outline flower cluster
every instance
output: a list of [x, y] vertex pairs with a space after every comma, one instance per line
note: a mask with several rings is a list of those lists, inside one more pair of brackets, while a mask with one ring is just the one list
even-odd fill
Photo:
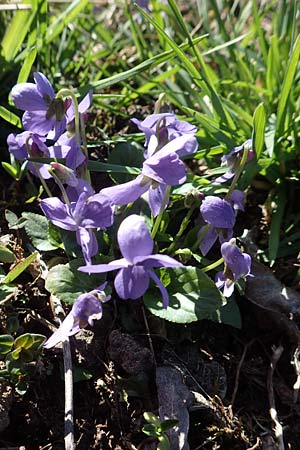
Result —
[[[19, 160], [40, 158], [63, 159], [67, 167], [75, 169], [85, 162], [85, 157], [80, 148], [79, 142], [76, 141], [74, 126], [74, 103], [72, 99], [68, 97], [64, 100], [60, 94], [56, 95], [52, 86], [48, 79], [41, 73], [37, 72], [33, 74], [35, 83], [20, 83], [14, 86], [12, 90], [12, 99], [16, 107], [24, 111], [22, 121], [25, 131], [17, 135], [10, 134], [7, 141], [10, 152]], [[52, 177], [49, 172], [49, 164], [45, 164], [36, 162], [29, 162], [28, 168], [34, 175], [41, 176], [45, 179]], [[92, 98], [91, 91], [82, 101], [78, 107], [79, 113], [84, 114], [91, 104]], [[45, 143], [51, 142], [50, 147]]]
[[[224, 262], [224, 271], [216, 274], [216, 284], [219, 289], [223, 288], [224, 296], [229, 297], [233, 292], [234, 288], [234, 284], [239, 278], [250, 276], [251, 262], [251, 257], [247, 254], [241, 252], [232, 238], [236, 217], [236, 212], [239, 210], [244, 211], [244, 192], [236, 189], [230, 189], [226, 197], [223, 199], [213, 196], [207, 196], [202, 203], [200, 210], [205, 225], [201, 227], [198, 236], [200, 242], [199, 247], [203, 255], [207, 254], [218, 239], [221, 245], [221, 252]], [[222, 157], [221, 162], [222, 165], [226, 164], [228, 168], [227, 172], [213, 182], [216, 184], [223, 183], [232, 179], [243, 167], [243, 158], [245, 164], [253, 159], [254, 155], [252, 147], [252, 141], [248, 140], [242, 145], [233, 149], [229, 154]]]
[[[34, 73], [34, 83], [20, 83], [12, 89], [12, 98], [16, 106], [24, 112], [22, 120], [25, 131], [17, 135], [8, 135], [9, 150], [18, 160], [28, 160], [28, 170], [40, 178], [50, 197], [41, 200], [40, 206], [44, 214], [55, 226], [75, 233], [77, 242], [81, 248], [86, 265], [78, 269], [89, 274], [117, 271], [114, 281], [115, 291], [121, 299], [137, 299], [143, 296], [152, 280], [160, 290], [164, 308], [168, 307], [169, 299], [167, 291], [153, 269], [161, 267], [183, 267], [181, 263], [166, 255], [153, 252], [154, 242], [144, 218], [135, 214], [129, 215], [121, 222], [117, 234], [118, 244], [122, 257], [105, 264], [93, 264], [92, 258], [99, 253], [97, 231], [113, 226], [116, 206], [128, 205], [146, 193], [153, 218], [159, 220], [168, 203], [171, 187], [184, 183], [186, 179], [186, 169], [182, 157], [193, 155], [197, 150], [196, 127], [187, 122], [179, 120], [172, 112], [152, 114], [142, 121], [133, 117], [132, 122], [145, 134], [144, 159], [140, 174], [131, 182], [104, 188], [97, 194], [78, 168], [86, 163], [86, 156], [81, 150], [80, 129], [92, 100], [91, 92], [77, 106], [77, 100], [69, 90], [62, 90], [56, 95], [47, 77], [40, 73]], [[224, 295], [231, 295], [235, 281], [250, 274], [250, 256], [240, 252], [232, 238], [236, 211], [243, 210], [244, 194], [233, 188], [225, 199], [208, 195], [203, 201], [200, 210], [204, 224], [198, 233], [201, 251], [205, 256], [219, 238], [225, 264], [224, 271], [217, 274], [217, 286], [224, 289]], [[92, 325], [94, 320], [102, 317], [102, 302], [110, 299], [102, 292], [105, 286], [101, 286], [90, 292], [80, 295], [58, 330], [50, 337], [45, 346], [50, 348], [88, 324]], [[229, 166], [228, 174], [216, 182], [220, 183], [233, 177], [246, 147], [249, 161], [251, 141], [239, 146], [221, 161]], [[45, 183], [51, 176], [60, 188], [61, 196], [53, 196]], [[51, 161], [44, 163], [41, 157]]]

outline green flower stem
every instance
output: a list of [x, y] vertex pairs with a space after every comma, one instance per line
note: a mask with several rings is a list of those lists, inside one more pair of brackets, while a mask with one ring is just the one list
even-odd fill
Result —
[[[82, 114], [79, 114], [81, 130], [82, 142], [82, 148], [81, 146], [84, 155], [86, 156], [86, 162], [87, 164], [88, 158], [87, 139], [86, 138], [85, 127], [84, 120]], [[91, 180], [90, 173], [86, 165], [85, 170], [85, 178], [91, 185]]]
[[199, 246], [202, 241], [206, 235], [209, 230], [211, 225], [210, 224], [206, 224], [204, 229], [203, 230], [203, 231], [197, 240], [192, 248], [192, 250], [193, 252], [198, 249]]
[[75, 131], [77, 144], [80, 146], [81, 141], [80, 124], [79, 114], [77, 97], [76, 96], [70, 89], [64, 88], [57, 93], [56, 97], [62, 97], [67, 96], [71, 97], [72, 100], [74, 105], [75, 125]]
[[173, 242], [170, 245], [167, 250], [167, 253], [171, 255], [174, 254], [174, 251], [177, 243], [180, 238], [186, 229], [190, 221], [190, 219], [194, 210], [195, 210], [195, 207], [191, 207], [193, 208], [190, 208], [182, 223], [178, 232], [175, 237]]
[[172, 186], [167, 186], [165, 193], [160, 210], [159, 214], [156, 219], [153, 227], [151, 235], [154, 240], [160, 225], [164, 211], [168, 201], [170, 193], [171, 187]]
[[202, 272], [207, 272], [214, 269], [220, 265], [224, 262], [224, 258], [223, 257], [218, 260], [202, 269], [201, 268]]
[[246, 145], [244, 149], [240, 164], [235, 174], [231, 184], [227, 193], [225, 197], [225, 200], [229, 200], [230, 196], [232, 192], [235, 188], [237, 184], [237, 183], [247, 161], [249, 151], [249, 147]]
[[62, 195], [66, 204], [66, 205], [70, 205], [70, 201], [68, 197], [67, 193], [61, 181], [57, 175], [55, 174], [54, 170], [51, 170], [50, 168], [50, 172], [54, 179], [58, 185], [62, 193]]
[[[63, 349], [64, 372], [65, 394], [65, 415], [64, 419], [65, 429], [65, 434], [64, 438], [65, 444], [65, 450], [75, 450], [74, 425], [73, 398], [73, 371], [71, 351], [70, 342], [68, 337], [65, 337], [62, 343]], [[58, 321], [60, 325], [61, 325], [65, 317], [65, 313], [62, 306], [61, 302], [59, 298], [52, 294], [51, 297], [52, 302], [51, 304], [54, 316]]]

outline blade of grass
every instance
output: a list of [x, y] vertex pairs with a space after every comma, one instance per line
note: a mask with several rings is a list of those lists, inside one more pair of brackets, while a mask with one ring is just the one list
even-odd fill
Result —
[[278, 189], [278, 192], [274, 199], [276, 207], [273, 211], [272, 215], [272, 219], [270, 228], [270, 232], [268, 248], [268, 254], [271, 267], [276, 259], [280, 241], [280, 230], [285, 209], [287, 199], [286, 186], [283, 184], [281, 184]]
[[134, 175], [138, 175], [141, 173], [141, 169], [136, 167], [123, 166], [121, 165], [104, 163], [96, 161], [89, 161], [88, 164], [88, 169], [91, 171], [97, 172], [114, 173], [122, 173]]
[[151, 24], [155, 28], [159, 35], [163, 36], [168, 44], [174, 51], [176, 55], [182, 63], [184, 68], [186, 69], [194, 82], [211, 100], [215, 113], [220, 120], [225, 123], [229, 126], [229, 128], [235, 129], [235, 125], [229, 114], [223, 107], [221, 100], [216, 93], [213, 87], [208, 84], [207, 82], [199, 72], [192, 61], [184, 54], [182, 50], [166, 33], [152, 18], [149, 14], [148, 14], [141, 8], [137, 6], [137, 7], [140, 12]]
[[67, 25], [74, 21], [80, 12], [89, 4], [89, 0], [74, 0], [56, 19], [47, 29], [45, 43], [48, 44], [55, 39], [54, 38], [58, 36]]
[[20, 71], [18, 76], [17, 83], [27, 82], [29, 76], [31, 71], [32, 66], [36, 58], [37, 52], [36, 48], [32, 48], [25, 59], [25, 60]]
[[257, 35], [259, 40], [260, 46], [261, 51], [266, 65], [267, 67], [268, 53], [266, 41], [264, 35], [264, 31], [261, 25], [261, 18], [259, 17], [257, 5], [257, 0], [253, 0], [252, 5], [253, 17]]
[[259, 158], [264, 145], [264, 137], [266, 122], [266, 115], [263, 103], [261, 103], [256, 109], [254, 113], [253, 120], [253, 132], [252, 139], [257, 159], [258, 160]]
[[6, 276], [2, 282], [4, 284], [9, 284], [13, 282], [20, 274], [24, 272], [27, 268], [36, 258], [39, 252], [35, 252], [29, 256], [22, 261], [19, 262]]
[[[155, 67], [169, 60], [175, 56], [175, 52], [173, 50], [169, 50], [146, 60], [132, 68], [120, 73], [111, 76], [105, 79], [89, 83], [88, 85], [80, 89], [80, 93], [86, 92], [90, 89], [95, 89], [100, 90], [121, 82], [133, 77], [147, 70], [153, 66]], [[198, 43], [208, 35], [204, 35], [194, 39], [193, 42], [195, 46]], [[184, 44], [180, 47], [184, 50], [188, 48], [190, 44]]]
[[277, 113], [276, 134], [280, 136], [284, 130], [284, 123], [285, 119], [288, 100], [292, 86], [294, 81], [300, 54], [300, 36], [299, 34], [294, 45], [292, 53], [288, 63], [287, 70], [286, 70], [280, 96]]
[[2, 47], [2, 54], [6, 61], [13, 61], [24, 41], [36, 14], [36, 0], [22, 0], [22, 4], [24, 3], [31, 4], [31, 9], [27, 10], [17, 10], [15, 13], [11, 23], [9, 27], [6, 31], [1, 43]]
[[0, 117], [1, 117], [9, 123], [19, 128], [23, 128], [22, 127], [21, 119], [16, 115], [10, 111], [5, 108], [5, 107], [0, 105]]

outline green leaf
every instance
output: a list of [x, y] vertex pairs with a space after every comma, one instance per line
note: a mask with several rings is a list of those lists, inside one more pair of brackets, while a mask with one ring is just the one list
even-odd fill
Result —
[[16, 115], [4, 107], [5, 106], [0, 105], [0, 117], [1, 117], [9, 123], [21, 129], [22, 127], [22, 123], [20, 118]]
[[163, 309], [160, 291], [152, 289], [147, 291], [144, 297], [145, 305], [154, 315], [172, 322], [181, 323], [188, 323], [211, 317], [211, 314], [222, 307], [226, 301], [211, 279], [199, 269], [194, 267], [189, 266], [184, 268], [161, 270], [161, 274], [167, 273], [169, 280], [166, 287], [169, 295], [169, 305], [167, 309]]
[[32, 333], [30, 334], [33, 340], [33, 342], [30, 348], [33, 352], [39, 351], [41, 348], [43, 343], [45, 342], [46, 338], [44, 335]]
[[258, 161], [259, 158], [264, 145], [264, 137], [266, 122], [266, 115], [263, 103], [261, 103], [256, 109], [254, 113], [253, 120], [253, 134], [252, 139], [254, 146], [255, 153]]
[[174, 419], [169, 419], [164, 421], [163, 421], [160, 426], [161, 432], [163, 432], [163, 433], [178, 425], [178, 420]]
[[171, 449], [168, 437], [165, 435], [161, 435], [163, 436], [159, 436], [158, 438], [159, 444], [158, 442], [157, 450], [169, 450]]
[[157, 429], [155, 425], [151, 424], [146, 424], [142, 429], [142, 431], [146, 434], [150, 436], [157, 436]]
[[[9, 228], [11, 229], [15, 229], [14, 227], [18, 226], [19, 224], [19, 220], [20, 220], [17, 215], [13, 212], [7, 209], [5, 211], [5, 218], [8, 223]], [[24, 220], [23, 221], [24, 223]]]
[[18, 179], [18, 171], [15, 167], [10, 164], [6, 162], [1, 162], [2, 166], [9, 175], [16, 180]]
[[15, 346], [16, 348], [20, 348], [29, 349], [32, 345], [34, 342], [33, 338], [30, 333], [26, 333], [16, 338], [15, 342]]
[[[108, 163], [117, 165], [118, 164], [122, 165], [122, 167], [134, 166], [141, 167], [143, 163], [144, 159], [143, 152], [143, 148], [139, 145], [135, 143], [125, 142], [127, 143], [118, 143], [110, 154], [108, 158]], [[116, 183], [124, 183], [133, 179], [132, 174], [114, 174], [112, 177]]]
[[6, 276], [2, 282], [4, 284], [9, 284], [13, 282], [21, 273], [23, 273], [36, 258], [38, 253], [34, 251], [34, 253], [18, 263]]
[[236, 328], [241, 329], [242, 325], [241, 317], [239, 308], [235, 299], [233, 295], [228, 301], [228, 303], [221, 308], [212, 313], [209, 319], [215, 322], [220, 323], [227, 325], [229, 325]]
[[85, 273], [78, 271], [78, 267], [86, 265], [84, 259], [76, 259], [65, 265], [57, 265], [51, 268], [46, 279], [45, 286], [50, 293], [55, 295], [62, 301], [72, 305], [79, 295], [92, 290], [104, 282], [104, 276], [99, 274], [93, 274], [89, 275]]
[[283, 84], [280, 91], [280, 95], [277, 114], [276, 132], [280, 135], [284, 132], [284, 124], [288, 102], [289, 97], [292, 85], [295, 79], [295, 76], [300, 54], [300, 36], [299, 34], [294, 45], [292, 53], [290, 58], [288, 64], [285, 74]]
[[143, 416], [144, 418], [147, 422], [152, 424], [156, 426], [156, 427], [160, 427], [161, 423], [160, 418], [154, 414], [150, 412], [144, 412]]
[[14, 342], [14, 338], [10, 335], [6, 335], [0, 335], [0, 354], [4, 355], [10, 352], [13, 346]]
[[26, 232], [32, 243], [34, 247], [41, 251], [51, 251], [58, 248], [59, 244], [55, 245], [54, 243], [55, 241], [52, 235], [50, 237], [49, 223], [48, 219], [44, 216], [38, 214], [27, 212], [22, 212], [22, 218], [26, 219], [25, 224], [25, 228]]
[[8, 249], [4, 246], [0, 245], [0, 262], [7, 263], [12, 263], [16, 261], [16, 259], [15, 255], [12, 251]]

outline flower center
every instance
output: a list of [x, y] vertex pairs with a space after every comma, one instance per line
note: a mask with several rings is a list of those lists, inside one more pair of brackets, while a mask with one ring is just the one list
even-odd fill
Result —
[[64, 117], [66, 110], [65, 104], [62, 98], [55, 98], [50, 101], [50, 102], [46, 115], [46, 120], [50, 120], [54, 115], [57, 121], [61, 121]]

